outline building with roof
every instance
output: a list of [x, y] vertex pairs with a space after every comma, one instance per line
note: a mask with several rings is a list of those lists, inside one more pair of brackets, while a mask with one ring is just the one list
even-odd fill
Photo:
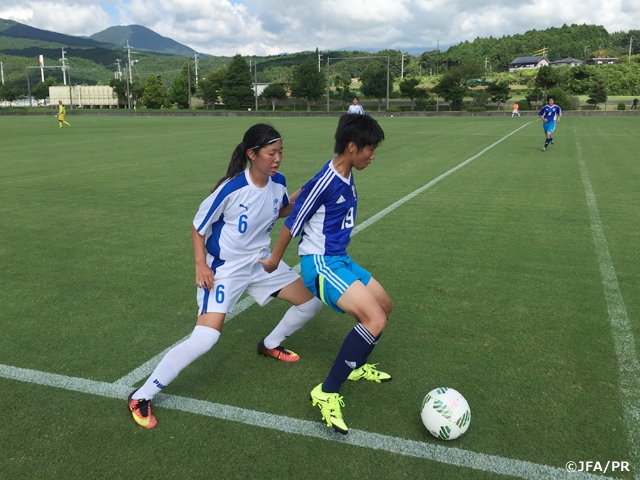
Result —
[[585, 62], [583, 61], [572, 57], [568, 57], [566, 58], [554, 61], [549, 64], [552, 66], [568, 66], [572, 67], [576, 66], [581, 65]]
[[546, 56], [530, 56], [528, 57], [519, 57], [515, 59], [509, 63], [509, 71], [512, 72], [523, 70], [529, 70], [538, 69], [544, 66], [548, 66], [549, 62]]
[[615, 64], [619, 63], [617, 58], [605, 58], [597, 57], [595, 58], [591, 58], [586, 61], [587, 64], [592, 65], [608, 65]]

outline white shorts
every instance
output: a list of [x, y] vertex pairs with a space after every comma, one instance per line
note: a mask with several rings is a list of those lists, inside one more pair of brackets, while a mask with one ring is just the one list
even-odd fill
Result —
[[301, 277], [282, 260], [277, 269], [269, 275], [253, 256], [253, 260], [249, 264], [245, 259], [228, 262], [216, 268], [214, 279], [214, 287], [212, 291], [197, 287], [198, 316], [207, 313], [230, 313], [241, 296], [245, 291], [261, 306], [265, 305], [275, 297], [270, 296]]

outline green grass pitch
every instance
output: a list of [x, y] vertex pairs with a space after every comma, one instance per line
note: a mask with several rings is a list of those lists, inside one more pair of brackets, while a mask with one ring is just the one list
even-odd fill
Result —
[[[629, 419], [615, 335], [612, 331], [580, 161], [584, 162], [626, 312], [635, 349], [621, 359], [636, 357], [640, 314], [640, 162], [640, 117], [572, 117], [567, 114], [558, 125], [553, 146], [541, 153], [544, 137], [539, 120], [528, 118], [379, 118], [387, 138], [370, 167], [355, 174], [360, 196], [357, 225], [521, 127], [532, 122], [353, 237], [349, 254], [379, 280], [395, 302], [394, 314], [371, 359], [395, 378], [388, 384], [348, 383], [343, 387], [345, 420], [351, 429], [449, 448], [454, 460], [468, 452], [495, 456], [497, 463], [519, 460], [563, 470], [568, 461], [630, 461], [631, 472], [607, 472], [607, 476], [631, 479], [640, 466], [633, 449], [638, 421]], [[108, 383], [117, 381], [192, 331], [196, 310], [190, 224], [198, 206], [225, 171], [231, 154], [246, 129], [260, 118], [91, 117], [69, 114], [70, 128], [59, 129], [54, 117], [0, 117], [0, 365]], [[475, 468], [390, 452], [378, 444], [365, 447], [226, 420], [157, 406], [154, 410], [160, 425], [146, 432], [132, 423], [124, 400], [0, 377], [0, 478], [221, 478], [447, 478], [480, 479], [501, 477], [479, 464]], [[254, 305], [228, 322], [216, 347], [182, 372], [165, 393], [319, 424], [319, 413], [309, 405], [308, 393], [326, 375], [352, 320], [327, 308], [284, 344], [301, 355], [302, 361], [288, 366], [256, 355], [255, 344], [275, 326], [288, 304], [274, 301], [263, 309]], [[336, 118], [269, 118], [284, 138], [283, 172], [291, 192], [308, 180], [332, 154]], [[468, 433], [448, 443], [433, 439], [421, 423], [419, 409], [424, 394], [437, 386], [455, 387], [470, 402], [472, 418]], [[284, 257], [291, 266], [298, 263], [294, 241]]]

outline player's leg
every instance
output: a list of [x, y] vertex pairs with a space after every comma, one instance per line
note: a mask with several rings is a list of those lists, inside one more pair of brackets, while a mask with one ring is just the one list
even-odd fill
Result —
[[224, 322], [225, 314], [221, 313], [206, 313], [199, 316], [195, 327], [191, 335], [188, 339], [171, 349], [163, 358], [143, 385], [129, 396], [128, 405], [134, 420], [137, 424], [145, 428], [153, 428], [157, 425], [157, 421], [151, 412], [150, 403], [154, 396], [172, 382], [184, 368], [211, 349], [219, 339]]
[[285, 362], [294, 362], [300, 359], [299, 355], [292, 351], [284, 348], [280, 345], [285, 339], [301, 328], [318, 313], [322, 306], [322, 302], [311, 293], [305, 286], [300, 276], [285, 263], [281, 261], [277, 269], [270, 274], [265, 272], [261, 264], [257, 264], [252, 268], [251, 282], [245, 291], [262, 307], [274, 298], [278, 298], [287, 301], [292, 305], [271, 333], [259, 342], [257, 349], [259, 354], [275, 358]]
[[281, 320], [271, 333], [260, 342], [258, 346], [258, 353], [266, 356], [270, 356], [286, 362], [294, 362], [300, 359], [299, 355], [291, 351], [280, 346], [281, 342], [303, 327], [309, 321], [322, 309], [322, 302], [316, 297], [306, 288], [301, 278], [297, 278], [295, 281], [285, 287], [277, 293], [276, 298], [287, 301], [292, 304]]

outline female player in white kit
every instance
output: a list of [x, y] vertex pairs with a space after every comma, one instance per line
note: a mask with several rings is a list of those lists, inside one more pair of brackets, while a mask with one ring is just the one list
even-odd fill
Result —
[[279, 298], [292, 304], [276, 328], [258, 344], [258, 353], [287, 362], [295, 362], [300, 358], [297, 354], [280, 346], [280, 342], [299, 329], [321, 309], [323, 303], [307, 289], [299, 275], [281, 261], [273, 274], [266, 273], [258, 261], [270, 257], [270, 233], [277, 219], [288, 216], [300, 191], [288, 196], [284, 176], [278, 172], [282, 157], [282, 140], [279, 133], [270, 125], [258, 124], [251, 127], [233, 153], [226, 176], [221, 179], [211, 195], [202, 203], [193, 221], [192, 236], [195, 260], [198, 309], [198, 318], [193, 332], [189, 338], [168, 352], [142, 387], [132, 392], [127, 402], [135, 423], [145, 428], [154, 428], [158, 422], [151, 412], [150, 403], [154, 396], [163, 389], [188, 365], [212, 348], [220, 336], [226, 314], [232, 310], [242, 293], [246, 291], [259, 305], [264, 306], [273, 298]]

